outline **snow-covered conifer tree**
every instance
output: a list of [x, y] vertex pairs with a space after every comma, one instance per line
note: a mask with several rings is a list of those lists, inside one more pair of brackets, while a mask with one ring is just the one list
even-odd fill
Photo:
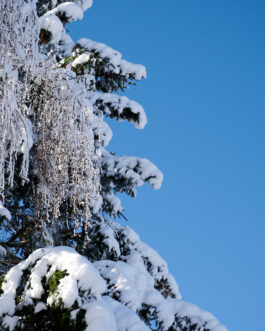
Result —
[[119, 93], [146, 76], [145, 67], [125, 60], [119, 52], [104, 44], [84, 38], [74, 43], [65, 30], [66, 24], [83, 18], [83, 12], [91, 7], [93, 0], [1, 0], [0, 5], [0, 123], [0, 318], [0, 330], [61, 330], [120, 331], [169, 330], [222, 331], [227, 330], [212, 315], [189, 303], [182, 301], [176, 281], [169, 272], [165, 261], [151, 248], [142, 242], [137, 234], [127, 226], [121, 226], [116, 219], [124, 216], [122, 204], [116, 193], [123, 192], [135, 198], [136, 188], [148, 182], [155, 190], [161, 186], [163, 176], [157, 167], [148, 160], [136, 157], [115, 155], [106, 149], [113, 134], [104, 119], [108, 117], [120, 121], [127, 120], [138, 129], [144, 128], [147, 120], [142, 106]]

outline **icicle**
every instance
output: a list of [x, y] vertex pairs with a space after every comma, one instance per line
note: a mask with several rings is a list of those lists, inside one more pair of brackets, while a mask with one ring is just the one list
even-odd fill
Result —
[[35, 117], [33, 129], [36, 135], [36, 156], [39, 181], [37, 188], [36, 210], [39, 218], [54, 219], [60, 217], [60, 208], [66, 201], [71, 210], [71, 216], [75, 218], [76, 229], [84, 223], [88, 225], [90, 216], [90, 206], [97, 197], [99, 189], [99, 176], [95, 161], [94, 139], [91, 120], [92, 116], [92, 110], [86, 96], [86, 89], [76, 81], [74, 72], [67, 69], [51, 69], [52, 63], [45, 63], [44, 67], [34, 82], [35, 91], [32, 96], [34, 101]]
[[32, 133], [30, 129], [30, 124], [28, 119], [29, 109], [26, 102], [28, 91], [28, 84], [34, 72], [38, 58], [38, 36], [39, 34], [37, 21], [38, 19], [35, 8], [35, 1], [29, 0], [26, 2], [23, 0], [2, 0], [0, 3], [0, 11], [3, 15], [0, 16], [0, 41], [1, 45], [0, 54], [0, 194], [3, 200], [5, 184], [5, 177], [7, 177], [9, 186], [13, 185], [15, 163], [18, 153], [23, 153], [23, 159], [20, 174], [21, 178], [27, 180], [29, 161], [29, 151], [32, 145]]

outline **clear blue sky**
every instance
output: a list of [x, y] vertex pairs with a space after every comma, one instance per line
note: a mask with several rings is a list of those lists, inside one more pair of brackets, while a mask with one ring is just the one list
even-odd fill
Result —
[[232, 331], [264, 331], [265, 283], [265, 76], [265, 0], [175, 0], [157, 1], [145, 0], [94, 0], [94, 6], [87, 12], [83, 21], [68, 26], [74, 40], [84, 37], [103, 42], [120, 51], [127, 60], [147, 65], [148, 79], [129, 90], [126, 95], [144, 105], [149, 121], [147, 127], [141, 131], [126, 123], [112, 123], [114, 137], [109, 149], [118, 153], [149, 158], [163, 171], [165, 178], [161, 191], [153, 191], [147, 187], [139, 189], [137, 200], [125, 199], [124, 204], [130, 226], [138, 232], [143, 240], [153, 247], [167, 260], [170, 270], [178, 281], [184, 300], [192, 302], [213, 313]]

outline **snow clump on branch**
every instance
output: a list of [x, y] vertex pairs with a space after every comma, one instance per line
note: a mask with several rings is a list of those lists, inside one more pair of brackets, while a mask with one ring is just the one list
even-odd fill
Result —
[[[11, 269], [5, 276], [1, 284], [0, 309], [0, 321], [11, 331], [16, 327], [27, 330], [28, 325], [32, 327], [34, 320], [38, 321], [38, 326], [46, 330], [48, 326], [52, 328], [62, 324], [51, 319], [52, 314], [58, 311], [70, 325], [89, 331], [146, 331], [151, 330], [139, 317], [137, 313], [144, 315], [148, 306], [153, 308], [148, 312], [156, 317], [163, 330], [168, 330], [171, 326], [173, 330], [179, 330], [176, 323], [185, 323], [198, 326], [195, 330], [228, 331], [210, 313], [203, 311], [196, 306], [182, 301], [176, 288], [177, 298], [165, 299], [155, 286], [154, 276], [142, 265], [137, 267], [135, 263], [105, 260], [92, 263], [69, 247], [56, 247], [36, 250], [29, 258]], [[166, 266], [165, 262], [151, 249], [149, 253], [149, 261], [161, 261]], [[133, 239], [129, 229], [128, 240]]]

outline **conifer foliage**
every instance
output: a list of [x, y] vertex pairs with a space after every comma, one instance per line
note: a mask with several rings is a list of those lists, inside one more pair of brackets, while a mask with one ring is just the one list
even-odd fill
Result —
[[104, 44], [84, 38], [74, 43], [65, 30], [65, 25], [83, 17], [83, 13], [92, 6], [92, 0], [1, 0], [0, 5], [0, 69], [0, 270], [0, 328], [4, 330], [58, 330], [125, 331], [166, 330], [223, 331], [227, 330], [211, 314], [182, 300], [175, 280], [168, 270], [166, 262], [150, 247], [142, 242], [137, 234], [129, 226], [120, 226], [116, 219], [124, 216], [122, 204], [117, 194], [123, 192], [135, 198], [137, 187], [147, 183], [157, 190], [161, 185], [164, 176], [155, 165], [148, 160], [136, 157], [115, 155], [106, 149], [112, 135], [111, 129], [105, 121], [106, 117], [131, 123], [138, 129], [143, 129], [147, 121], [143, 107], [138, 103], [118, 94], [146, 76], [145, 67], [125, 61], [120, 53]]

